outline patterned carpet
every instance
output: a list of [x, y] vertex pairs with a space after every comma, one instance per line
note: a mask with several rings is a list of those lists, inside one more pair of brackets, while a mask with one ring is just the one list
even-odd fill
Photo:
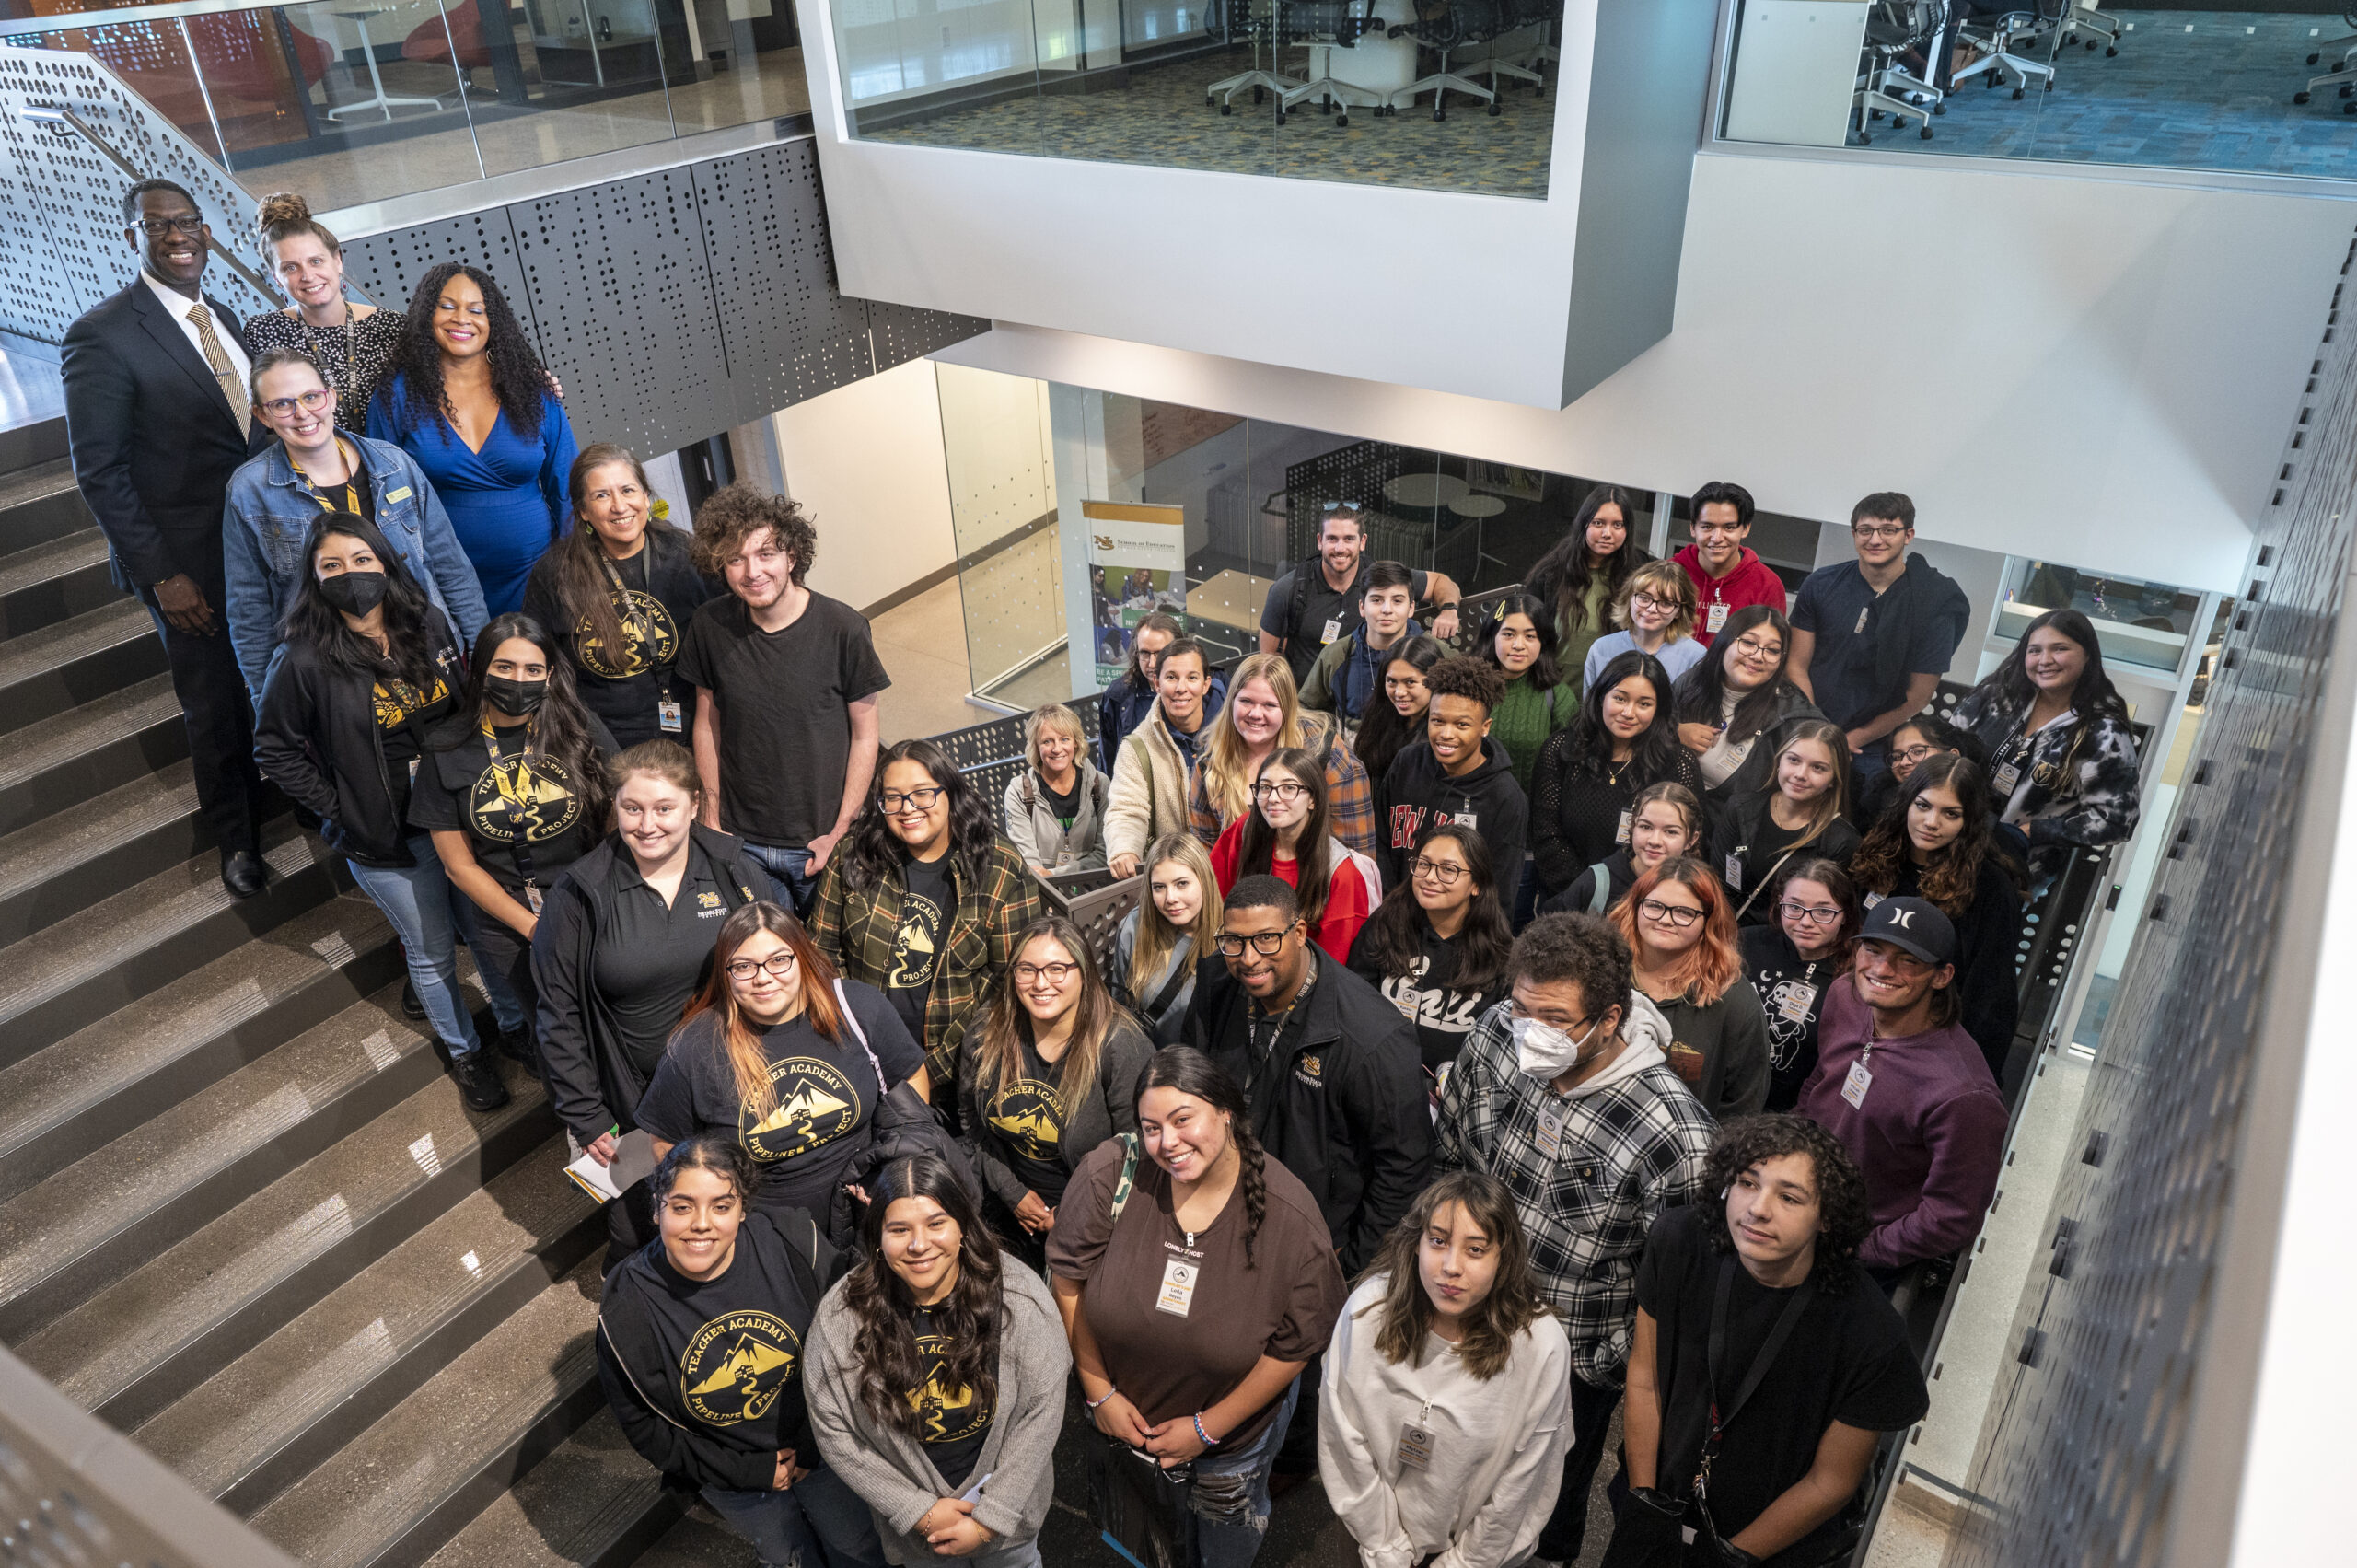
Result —
[[1919, 140], [1914, 125], [1894, 135], [1886, 122], [1871, 127], [1876, 149], [2213, 169], [2344, 179], [2357, 177], [2357, 116], [2341, 113], [2345, 100], [2327, 87], [2306, 106], [2291, 102], [2311, 77], [2338, 67], [2337, 51], [2317, 66], [2305, 64], [2306, 55], [2350, 30], [2337, 17], [2218, 11], [2111, 9], [2134, 29], [2122, 32], [2116, 59], [2080, 45], [2058, 52], [2054, 88], [2014, 101], [2007, 87], [1984, 88], [1969, 81], [1948, 99], [1947, 112], [1933, 119], [1933, 140]]
[[947, 111], [931, 120], [869, 133], [873, 139], [909, 144], [1544, 199], [1555, 105], [1553, 91], [1535, 99], [1527, 89], [1502, 92], [1500, 114], [1490, 116], [1477, 101], [1452, 99], [1446, 120], [1436, 124], [1424, 105], [1387, 118], [1357, 110], [1341, 129], [1306, 104], [1297, 105], [1283, 126], [1275, 124], [1272, 101], [1255, 106], [1240, 94], [1229, 117], [1204, 106], [1203, 86], [1248, 67], [1248, 52], [1237, 50], [1231, 62], [1214, 54], [1134, 70], [1128, 87], [1083, 96], [1041, 96]]

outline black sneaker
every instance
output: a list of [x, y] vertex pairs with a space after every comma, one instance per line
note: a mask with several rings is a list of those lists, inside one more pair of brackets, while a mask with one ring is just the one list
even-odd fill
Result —
[[426, 1016], [425, 1010], [416, 992], [412, 981], [405, 980], [401, 990], [401, 1012], [406, 1018], [412, 1020], [424, 1020]]
[[528, 1027], [510, 1031], [500, 1031], [495, 1042], [495, 1049], [502, 1055], [520, 1064], [527, 1073], [537, 1080], [542, 1076], [534, 1040]]
[[508, 1104], [511, 1096], [495, 1065], [481, 1050], [456, 1059], [451, 1070], [468, 1107], [478, 1111], [488, 1111]]

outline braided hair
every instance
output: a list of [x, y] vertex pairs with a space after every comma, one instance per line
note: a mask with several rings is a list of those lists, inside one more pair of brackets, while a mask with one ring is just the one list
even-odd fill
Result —
[[1243, 1196], [1246, 1216], [1245, 1247], [1248, 1268], [1255, 1266], [1254, 1247], [1267, 1209], [1266, 1156], [1251, 1127], [1249, 1104], [1237, 1081], [1202, 1051], [1187, 1046], [1171, 1046], [1155, 1052], [1139, 1074], [1133, 1102], [1141, 1102], [1149, 1090], [1167, 1088], [1204, 1102], [1227, 1116], [1227, 1132], [1239, 1158], [1238, 1183]]

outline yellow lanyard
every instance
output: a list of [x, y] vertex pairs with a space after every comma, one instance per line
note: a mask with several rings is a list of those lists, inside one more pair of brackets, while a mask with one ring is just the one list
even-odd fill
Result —
[[[356, 515], [363, 515], [356, 482], [358, 469], [356, 456], [346, 447], [340, 436], [335, 438], [338, 454], [345, 458], [348, 477], [342, 486], [343, 505], [342, 510]], [[338, 510], [289, 453], [289, 462], [294, 472], [303, 482], [325, 512]]]

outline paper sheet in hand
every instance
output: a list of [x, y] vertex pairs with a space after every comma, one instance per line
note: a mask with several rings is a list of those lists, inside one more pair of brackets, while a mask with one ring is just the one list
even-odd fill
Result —
[[620, 1190], [614, 1183], [609, 1167], [599, 1165], [591, 1156], [585, 1152], [564, 1167], [564, 1174], [595, 1202], [601, 1202], [619, 1197]]
[[578, 1142], [568, 1132], [568, 1144], [577, 1154], [563, 1172], [595, 1201], [601, 1202], [619, 1197], [622, 1191], [651, 1176], [656, 1164], [651, 1136], [639, 1129], [620, 1137], [611, 1167], [601, 1167], [579, 1146]]

